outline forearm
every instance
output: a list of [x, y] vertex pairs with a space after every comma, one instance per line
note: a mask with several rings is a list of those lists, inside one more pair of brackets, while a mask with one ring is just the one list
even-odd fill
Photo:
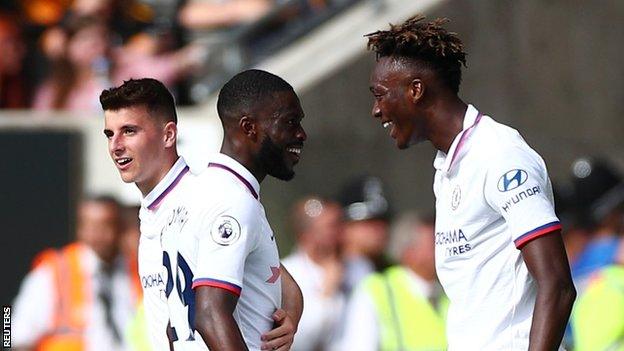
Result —
[[223, 291], [218, 288], [200, 287], [196, 292], [196, 306], [195, 327], [210, 350], [215, 351], [234, 351], [247, 350], [246, 344], [238, 326], [233, 316], [238, 297], [228, 292]]
[[529, 351], [544, 351], [557, 350], [561, 343], [574, 301], [576, 296], [576, 292], [571, 282], [561, 282], [557, 284], [550, 283], [544, 286], [538, 286], [537, 294], [530, 333], [530, 340]]
[[210, 350], [215, 351], [232, 351], [247, 350], [243, 337], [236, 322], [231, 314], [229, 316], [224, 313], [209, 313], [210, 318], [204, 317], [201, 322], [196, 326], [197, 330]]
[[304, 303], [302, 293], [297, 283], [283, 265], [281, 266], [282, 274], [282, 307], [289, 315], [292, 318], [295, 325], [298, 325], [303, 311], [303, 307]]

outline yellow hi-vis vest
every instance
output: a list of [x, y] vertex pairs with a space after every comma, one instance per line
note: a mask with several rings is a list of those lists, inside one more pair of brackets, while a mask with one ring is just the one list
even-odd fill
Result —
[[624, 265], [615, 265], [604, 268], [592, 280], [584, 293], [577, 300], [572, 316], [572, 324], [575, 346], [574, 351], [624, 351]]
[[440, 312], [423, 296], [415, 296], [410, 288], [410, 276], [406, 268], [395, 266], [389, 268], [382, 273], [375, 273], [366, 278], [363, 283], [365, 288], [372, 298], [377, 312], [380, 331], [380, 342], [379, 349], [385, 351], [425, 351], [446, 350], [446, 345], [444, 312]]

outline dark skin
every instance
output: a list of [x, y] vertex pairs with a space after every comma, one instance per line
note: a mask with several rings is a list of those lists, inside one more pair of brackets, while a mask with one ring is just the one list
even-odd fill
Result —
[[[267, 137], [278, 147], [281, 165], [290, 171], [298, 161], [300, 155], [288, 150], [293, 147], [301, 148], [307, 137], [301, 125], [303, 114], [298, 98], [293, 91], [276, 92], [270, 97], [257, 102], [249, 110], [239, 111], [231, 116], [221, 116], [224, 128], [224, 139], [221, 152], [235, 159], [249, 170], [259, 182], [274, 171], [261, 161], [260, 152], [262, 148], [262, 143]], [[214, 287], [201, 286], [196, 289], [196, 329], [212, 351], [247, 350], [243, 337], [233, 316], [239, 297], [226, 290]], [[272, 316], [276, 327], [262, 336], [262, 350], [290, 350], [303, 309], [303, 299], [300, 288], [286, 269], [281, 265], [283, 309], [278, 309]]]
[[[464, 116], [467, 106], [455, 93], [436, 77], [435, 71], [425, 68], [417, 60], [388, 57], [384, 57], [379, 59], [372, 74], [370, 89], [375, 98], [372, 115], [383, 123], [390, 123], [393, 129], [390, 135], [396, 139], [398, 149], [404, 149], [413, 144], [426, 140], [430, 141], [436, 149], [448, 153], [453, 140], [462, 130]], [[576, 294], [572, 281], [568, 262], [560, 232], [556, 231], [539, 237], [526, 244], [522, 249], [522, 255], [530, 273], [537, 283], [537, 296], [534, 309], [530, 338], [529, 351], [556, 350], [561, 342]]]
[[576, 293], [570, 272], [569, 265], [561, 236], [561, 232], [557, 230], [537, 238], [527, 243], [521, 250], [523, 258], [529, 271], [537, 283], [537, 296], [534, 309], [530, 335], [529, 351], [556, 350], [559, 346], [563, 337], [567, 321], [570, 315]]

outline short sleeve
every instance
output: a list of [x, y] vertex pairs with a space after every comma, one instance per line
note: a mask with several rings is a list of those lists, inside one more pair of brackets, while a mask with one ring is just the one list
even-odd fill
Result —
[[253, 212], [256, 207], [246, 197], [239, 197], [221, 202], [220, 209], [209, 214], [205, 214], [198, 234], [197, 267], [193, 281], [193, 289], [199, 286], [210, 286], [225, 289], [239, 296], [241, 292], [245, 262], [248, 255], [256, 248], [258, 240], [256, 217]]
[[493, 161], [487, 171], [484, 193], [487, 202], [494, 210], [503, 216], [509, 228], [514, 245], [519, 249], [532, 240], [561, 228], [561, 224], [555, 214], [552, 189], [545, 165], [539, 156], [529, 151], [517, 147], [505, 152], [505, 157]]

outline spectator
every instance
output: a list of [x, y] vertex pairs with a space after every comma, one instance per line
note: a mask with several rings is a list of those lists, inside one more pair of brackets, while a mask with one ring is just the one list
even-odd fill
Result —
[[58, 58], [53, 64], [53, 70], [50, 78], [38, 89], [33, 105], [37, 109], [66, 109], [76, 111], [92, 111], [100, 109], [98, 98], [100, 92], [114, 84], [119, 84], [131, 78], [150, 77], [161, 80], [170, 87], [202, 65], [205, 54], [203, 47], [193, 45], [168, 53], [160, 53], [158, 40], [145, 34], [137, 36], [126, 45], [116, 49], [111, 46], [111, 33], [102, 21], [88, 17], [76, 19], [71, 25], [67, 33], [65, 49], [59, 53], [59, 43], [64, 41], [57, 37], [47, 54]]
[[[139, 277], [138, 266], [138, 249], [140, 234], [139, 206], [127, 206], [122, 209], [121, 215], [122, 225], [122, 231], [120, 245], [120, 250], [123, 256], [127, 258], [128, 262], [129, 272], [134, 279], [134, 289], [139, 295], [138, 302], [142, 302], [143, 297], [141, 283], [138, 278]], [[125, 329], [124, 333], [129, 345], [128, 351], [150, 351], [151, 348], [146, 324], [144, 307], [142, 303], [138, 303], [131, 319]]]
[[9, 13], [0, 12], [0, 53], [2, 53], [2, 58], [0, 61], [0, 108], [23, 108], [27, 106], [27, 88], [25, 83], [26, 79], [23, 74], [22, 62], [26, 52], [26, 48], [22, 38], [20, 28], [13, 18]]
[[135, 35], [122, 47], [113, 51], [114, 69], [112, 73], [112, 80], [115, 85], [119, 85], [131, 78], [151, 77], [159, 80], [168, 87], [172, 87], [173, 85], [202, 67], [206, 58], [206, 49], [202, 46], [195, 44], [191, 44], [175, 51], [163, 52], [158, 39], [147, 33], [140, 33]]
[[182, 25], [189, 29], [200, 30], [212, 29], [237, 25], [243, 23], [252, 22], [261, 17], [269, 11], [273, 4], [273, 0], [228, 0], [224, 1], [214, 0], [192, 0], [184, 6], [179, 13], [179, 20]]
[[344, 299], [340, 289], [343, 269], [338, 250], [338, 244], [342, 219], [342, 210], [338, 204], [315, 197], [307, 197], [296, 203], [292, 211], [292, 222], [297, 238], [296, 251], [284, 259], [283, 263], [301, 288], [305, 305], [293, 346], [292, 351], [315, 351], [328, 350], [335, 337], [334, 332], [344, 304]]
[[584, 293], [580, 295], [573, 312], [571, 321], [575, 338], [575, 345], [574, 350], [579, 351], [607, 350], [614, 351], [624, 351], [624, 262], [602, 268], [592, 280]]
[[619, 261], [624, 261], [624, 241], [621, 237], [624, 214], [623, 208], [624, 204], [624, 182], [613, 166], [603, 160], [586, 158], [581, 158], [574, 162], [572, 169], [573, 173], [573, 181], [576, 197], [576, 202], [581, 208], [580, 214], [581, 222], [590, 229], [592, 237], [579, 254], [572, 267], [572, 274], [578, 291], [582, 292], [594, 272], [606, 266]]
[[554, 184], [553, 189], [553, 193], [556, 206], [556, 213], [562, 224], [564, 229], [562, 237], [570, 265], [574, 266], [579, 255], [584, 249], [590, 239], [591, 234], [590, 229], [582, 218], [579, 213], [581, 205], [577, 203], [573, 187], [562, 186], [561, 184]]
[[367, 277], [358, 285], [347, 307], [346, 328], [342, 344], [344, 350], [372, 351], [377, 350], [446, 350], [444, 318], [448, 300], [442, 296], [441, 289], [436, 280], [434, 256], [434, 217], [421, 220], [414, 214], [407, 214], [398, 221], [393, 231], [389, 247], [393, 257], [399, 264]]
[[363, 176], [352, 180], [345, 186], [340, 197], [340, 201], [344, 209], [346, 221], [343, 228], [342, 247], [345, 263], [345, 274], [343, 282], [343, 288], [348, 297], [352, 290], [365, 276], [376, 271], [380, 271], [388, 267], [388, 262], [384, 254], [388, 239], [389, 206], [384, 194], [383, 187], [380, 179], [372, 176]]
[[32, 107], [39, 110], [60, 109], [65, 109], [77, 111], [91, 111], [99, 108], [98, 96], [101, 91], [109, 86], [110, 53], [109, 32], [104, 23], [94, 18], [80, 18], [73, 23], [67, 33], [65, 49], [60, 55], [59, 59], [54, 62], [50, 78], [43, 83], [37, 90]]
[[123, 332], [135, 310], [139, 294], [133, 281], [136, 276], [129, 273], [128, 262], [119, 252], [120, 221], [119, 206], [114, 199], [106, 197], [89, 198], [81, 202], [78, 212], [76, 241], [59, 250], [49, 249], [38, 256], [31, 271], [24, 280], [14, 304], [13, 329], [13, 347], [18, 348], [32, 348], [44, 350], [123, 350], [127, 344]]

